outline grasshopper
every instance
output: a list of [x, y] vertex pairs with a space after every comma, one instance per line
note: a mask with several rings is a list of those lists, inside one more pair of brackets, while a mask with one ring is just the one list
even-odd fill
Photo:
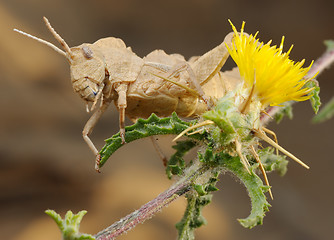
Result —
[[[44, 21], [48, 29], [62, 46], [63, 51], [51, 43], [16, 29], [13, 30], [38, 41], [50, 47], [67, 59], [70, 65], [71, 79], [73, 88], [86, 103], [87, 111], [97, 108], [85, 125], [82, 132], [83, 138], [97, 158], [97, 163], [100, 158], [99, 152], [89, 137], [94, 127], [113, 100], [119, 112], [119, 118], [120, 136], [125, 144], [125, 114], [133, 121], [139, 118], [146, 118], [153, 113], [161, 117], [169, 116], [173, 111], [182, 117], [194, 117], [199, 115], [210, 108], [213, 104], [214, 99], [221, 97], [231, 88], [220, 71], [229, 55], [226, 46], [231, 44], [233, 33], [228, 34], [225, 38], [223, 43], [201, 56], [192, 58], [188, 61], [180, 54], [167, 54], [162, 50], [154, 50], [143, 58], [138, 57], [121, 39], [113, 37], [103, 38], [92, 44], [86, 43], [70, 48], [65, 41], [53, 28], [46, 17]], [[89, 110], [88, 102], [92, 104]]]

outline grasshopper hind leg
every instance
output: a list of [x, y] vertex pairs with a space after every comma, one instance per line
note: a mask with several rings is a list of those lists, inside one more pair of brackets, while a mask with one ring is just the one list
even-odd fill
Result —
[[[83, 138], [96, 157], [95, 166], [96, 171], [99, 172], [99, 164], [101, 160], [101, 157], [97, 149], [92, 141], [89, 137], [89, 136], [93, 130], [94, 127], [108, 107], [110, 103], [113, 99], [111, 98], [103, 98], [100, 106], [93, 114], [87, 122], [82, 132]], [[122, 141], [123, 145], [125, 142], [125, 110], [127, 105], [126, 100], [126, 94], [128, 86], [127, 84], [119, 84], [115, 89], [118, 94], [118, 101], [117, 103], [119, 111], [119, 118], [120, 134]]]
[[[176, 64], [171, 67], [163, 64], [150, 62], [144, 63], [148, 66], [161, 70], [166, 71], [166, 73], [167, 77], [161, 76], [154, 74], [157, 77], [161, 78], [165, 80], [173, 83], [185, 89], [191, 93], [199, 97], [205, 102], [209, 109], [212, 107], [209, 99], [205, 94], [200, 84], [197, 79], [195, 73], [189, 63], [185, 61], [183, 61]], [[188, 81], [191, 87], [192, 88], [189, 88], [171, 80], [174, 77], [178, 75], [185, 70], [187, 72], [189, 76], [189, 81]]]
[[158, 139], [153, 136], [150, 137], [150, 138], [155, 149], [155, 150], [159, 156], [165, 168], [166, 166], [167, 168], [168, 161], [167, 157], [166, 157], [158, 143]]

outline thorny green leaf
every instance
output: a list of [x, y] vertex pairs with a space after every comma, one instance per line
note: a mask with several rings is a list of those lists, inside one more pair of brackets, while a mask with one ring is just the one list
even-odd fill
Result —
[[316, 115], [318, 112], [319, 108], [321, 104], [319, 93], [320, 93], [320, 88], [318, 83], [317, 80], [314, 79], [310, 81], [306, 84], [306, 87], [310, 88], [314, 88], [312, 92], [311, 93], [312, 95], [310, 99], [311, 105]]
[[320, 123], [325, 121], [333, 117], [334, 115], [334, 96], [320, 111], [312, 120], [313, 123]]
[[[243, 219], [239, 219], [240, 224], [247, 228], [251, 228], [257, 225], [262, 224], [265, 214], [269, 209], [270, 205], [267, 201], [264, 193], [268, 191], [269, 187], [264, 186], [260, 178], [253, 172], [250, 174], [247, 172], [241, 162], [239, 157], [234, 157], [228, 154], [220, 152], [210, 154], [211, 149], [206, 149], [206, 154], [200, 156], [211, 156], [203, 158], [201, 161], [211, 165], [215, 164], [224, 170], [232, 173], [241, 180], [241, 181], [245, 186], [249, 194], [251, 201], [252, 208], [251, 213], [247, 218]], [[269, 165], [274, 169], [275, 165], [279, 166], [282, 159], [277, 158], [273, 159], [267, 158], [267, 162], [270, 159], [271, 163], [266, 165]], [[270, 156], [270, 151], [267, 151], [265, 155]], [[281, 169], [276, 167], [275, 169]], [[261, 154], [264, 156], [265, 154]]]
[[187, 140], [185, 141], [178, 141], [173, 147], [176, 151], [170, 158], [167, 164], [166, 171], [166, 173], [169, 179], [171, 179], [173, 175], [181, 175], [186, 165], [184, 159], [183, 161], [183, 156], [190, 150], [194, 147], [196, 146], [196, 142], [192, 140]]
[[196, 191], [199, 196], [203, 196], [207, 194], [207, 192], [205, 190], [205, 186], [198, 184], [194, 184], [193, 187], [195, 191]]
[[202, 196], [199, 196], [195, 192], [187, 194], [187, 207], [185, 211], [184, 215], [180, 222], [176, 223], [176, 227], [178, 231], [178, 240], [190, 240], [194, 239], [194, 230], [207, 223], [204, 217], [202, 216], [201, 211], [204, 206], [209, 204], [211, 201], [212, 196], [211, 194]]
[[268, 203], [264, 194], [269, 188], [266, 186], [264, 186], [260, 178], [253, 172], [250, 174], [246, 171], [238, 157], [230, 157], [222, 154], [221, 159], [227, 159], [223, 164], [224, 169], [231, 172], [240, 179], [245, 186], [249, 194], [251, 201], [252, 208], [251, 213], [247, 218], [243, 219], [239, 219], [240, 224], [247, 228], [252, 228], [258, 225], [263, 223], [263, 219], [265, 215], [271, 205]]
[[[138, 119], [134, 125], [128, 126], [125, 129], [125, 139], [127, 143], [131, 142], [138, 139], [156, 135], [176, 134], [180, 133], [195, 122], [187, 122], [180, 120], [174, 112], [171, 117], [164, 118], [160, 118], [153, 114], [146, 120]], [[104, 141], [107, 142], [100, 152], [101, 156], [100, 167], [102, 167], [112, 154], [118, 149], [123, 146], [121, 138], [119, 133]], [[200, 134], [196, 134], [189, 136], [193, 139], [200, 139]]]
[[195, 238], [194, 233], [194, 228], [192, 228], [190, 227], [192, 218], [193, 218], [193, 214], [195, 207], [196, 202], [196, 198], [194, 196], [188, 195], [187, 196], [187, 207], [183, 216], [180, 222], [179, 222], [174, 226], [177, 228], [178, 232], [178, 240], [192, 240]]
[[266, 171], [266, 172], [270, 172], [275, 171], [281, 176], [284, 176], [287, 171], [288, 160], [287, 162], [286, 157], [287, 156], [277, 155], [278, 154], [274, 153], [274, 149], [270, 147], [269, 147], [262, 149], [257, 152], [264, 167]]
[[284, 116], [286, 116], [290, 119], [294, 118], [293, 117], [293, 113], [292, 109], [291, 102], [286, 102], [284, 103], [283, 103], [279, 110], [275, 115], [274, 118], [277, 123], [280, 123]]
[[[218, 190], [215, 186], [218, 180], [219, 173], [221, 172], [220, 165], [215, 168], [206, 168], [207, 170], [203, 172], [202, 176], [200, 176], [194, 180], [193, 187], [194, 191], [190, 191], [187, 195], [187, 207], [183, 216], [180, 222], [175, 225], [178, 231], [178, 240], [189, 240], [194, 239], [194, 233], [195, 229], [207, 223], [205, 219], [202, 215], [202, 208], [207, 205], [211, 202], [212, 196], [211, 192]], [[203, 157], [208, 156], [204, 154]], [[204, 159], [202, 162], [206, 162]]]

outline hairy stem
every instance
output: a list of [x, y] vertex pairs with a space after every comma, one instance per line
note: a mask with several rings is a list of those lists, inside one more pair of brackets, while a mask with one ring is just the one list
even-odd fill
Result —
[[159, 211], [164, 207], [169, 205], [172, 202], [185, 193], [189, 191], [189, 184], [182, 184], [175, 186], [162, 193], [156, 198], [142, 206], [141, 208], [128, 215], [122, 219], [107, 228], [96, 234], [95, 238], [98, 240], [106, 240], [113, 239], [118, 236], [134, 227], [139, 223], [143, 223], [145, 220], [150, 219], [153, 215]]
[[324, 70], [330, 66], [334, 61], [334, 48], [329, 48], [326, 52], [321, 55], [314, 63], [309, 71], [307, 76], [305, 77], [310, 77], [314, 76], [318, 71], [320, 75], [320, 73]]
[[156, 198], [145, 204], [137, 210], [131, 213], [117, 222], [106, 228], [95, 235], [96, 240], [110, 240], [115, 238], [127, 231], [130, 230], [138, 224], [143, 222], [148, 219], [152, 217], [164, 207], [168, 206], [172, 202], [179, 198], [181, 196], [190, 191], [193, 180], [199, 175], [203, 173], [205, 167], [201, 167], [197, 164], [194, 164], [185, 176], [182, 178], [175, 184], [163, 193], [159, 194]]

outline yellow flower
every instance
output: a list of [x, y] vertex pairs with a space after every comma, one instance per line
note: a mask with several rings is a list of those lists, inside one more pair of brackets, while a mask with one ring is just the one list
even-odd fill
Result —
[[261, 101], [263, 107], [270, 105], [278, 105], [284, 102], [292, 100], [297, 101], [303, 101], [308, 99], [312, 96], [308, 94], [314, 89], [303, 87], [307, 81], [304, 78], [311, 67], [313, 62], [306, 68], [302, 68], [305, 60], [296, 63], [288, 58], [293, 46], [291, 46], [287, 53], [282, 53], [284, 40], [284, 36], [278, 49], [276, 46], [270, 46], [271, 41], [265, 44], [257, 39], [256, 38], [258, 31], [254, 36], [243, 33], [245, 22], [242, 23], [241, 31], [239, 34], [230, 20], [229, 21], [235, 34], [233, 38], [231, 47], [227, 46], [229, 53], [238, 66], [241, 76], [244, 80], [248, 88], [252, 89], [254, 84], [253, 94]]

